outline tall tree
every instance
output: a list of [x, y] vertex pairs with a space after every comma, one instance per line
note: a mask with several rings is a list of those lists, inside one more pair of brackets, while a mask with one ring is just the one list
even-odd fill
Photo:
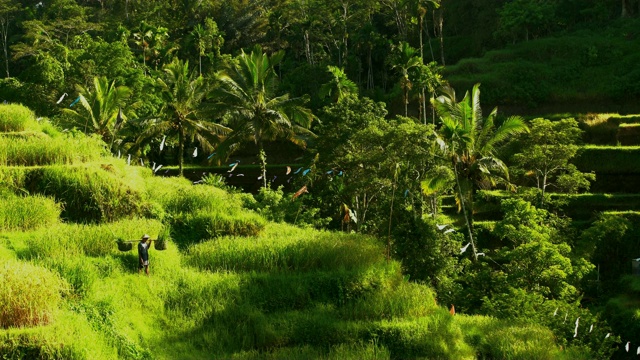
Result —
[[10, 28], [10, 24], [14, 14], [15, 13], [20, 10], [20, 4], [12, 0], [0, 0], [0, 40], [2, 41], [3, 53], [5, 61], [5, 67], [6, 77], [10, 78], [9, 65], [8, 39]]
[[91, 132], [100, 135], [105, 142], [111, 147], [117, 135], [118, 130], [127, 119], [122, 110], [127, 106], [127, 101], [131, 94], [130, 89], [125, 86], [116, 86], [115, 81], [109, 82], [106, 77], [95, 77], [93, 90], [81, 86], [77, 86], [81, 105], [84, 111], [78, 111], [71, 109], [64, 109], [63, 111], [71, 116], [75, 120], [75, 124], [86, 132]]
[[443, 123], [439, 131], [441, 138], [441, 146], [450, 160], [456, 182], [457, 200], [464, 216], [470, 241], [476, 258], [477, 253], [472, 233], [473, 219], [473, 196], [478, 188], [488, 188], [495, 185], [499, 182], [508, 183], [508, 170], [506, 165], [495, 155], [495, 147], [516, 134], [528, 131], [523, 119], [517, 116], [508, 117], [500, 126], [496, 127], [497, 107], [484, 119], [480, 105], [480, 84], [476, 84], [473, 88], [471, 93], [467, 92], [461, 102], [456, 100], [455, 91], [450, 87], [444, 88], [444, 94], [431, 101]]
[[595, 174], [583, 173], [577, 170], [576, 166], [569, 162], [576, 155], [579, 149], [577, 144], [580, 140], [582, 132], [579, 128], [576, 119], [565, 119], [553, 122], [549, 120], [539, 118], [532, 121], [531, 126], [531, 132], [525, 136], [520, 153], [513, 156], [519, 171], [526, 178], [533, 179], [535, 187], [540, 191], [539, 207], [543, 207], [545, 203], [545, 196], [548, 186], [560, 191], [574, 193], [581, 189], [588, 190], [590, 185], [589, 180], [595, 180]]
[[164, 66], [164, 76], [156, 80], [160, 89], [164, 105], [158, 118], [149, 121], [144, 132], [140, 137], [139, 141], [164, 135], [168, 137], [178, 137], [179, 152], [178, 157], [180, 175], [183, 176], [184, 147], [187, 139], [196, 140], [205, 151], [211, 151], [216, 143], [220, 142], [223, 136], [229, 133], [230, 129], [222, 125], [205, 120], [202, 106], [202, 102], [207, 92], [205, 80], [202, 76], [196, 76], [195, 72], [189, 71], [188, 62], [184, 62], [176, 58], [174, 61]]
[[408, 116], [409, 92], [413, 86], [413, 82], [409, 75], [410, 75], [410, 70], [417, 67], [422, 64], [422, 59], [417, 55], [417, 51], [406, 42], [402, 42], [396, 47], [394, 56], [392, 59], [392, 67], [397, 70], [400, 76], [400, 86], [403, 92], [404, 111], [404, 115]]
[[274, 67], [279, 64], [284, 56], [284, 51], [276, 52], [270, 56], [264, 53], [260, 46], [256, 45], [250, 53], [241, 52], [234, 63], [229, 65], [217, 75], [218, 84], [214, 90], [213, 97], [218, 108], [230, 117], [230, 123], [233, 131], [218, 148], [219, 152], [229, 154], [243, 142], [252, 141], [258, 146], [261, 156], [261, 163], [263, 179], [263, 186], [267, 187], [266, 176], [266, 154], [264, 154], [264, 143], [282, 138], [301, 146], [306, 144], [305, 137], [314, 135], [308, 130], [315, 117], [311, 111], [304, 106], [308, 98], [291, 98], [288, 94], [276, 95], [278, 78]]

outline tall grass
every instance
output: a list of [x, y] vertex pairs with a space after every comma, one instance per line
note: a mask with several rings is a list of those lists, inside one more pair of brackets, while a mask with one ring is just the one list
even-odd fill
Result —
[[198, 210], [223, 211], [233, 211], [234, 213], [240, 210], [241, 206], [241, 201], [236, 197], [219, 188], [212, 186], [204, 185], [194, 186], [187, 179], [181, 178], [170, 178], [155, 177], [147, 179], [147, 192], [150, 199], [159, 203], [164, 207], [166, 211], [172, 214], [176, 214], [194, 212]]
[[38, 195], [21, 197], [10, 194], [4, 194], [0, 193], [0, 230], [6, 231], [17, 230], [25, 231], [47, 226], [52, 226], [60, 221], [61, 206], [51, 198]]
[[54, 197], [56, 201], [63, 204], [63, 210], [61, 215], [64, 219], [79, 222], [89, 222], [110, 221], [143, 214], [145, 209], [144, 193], [144, 178], [135, 172], [125, 168], [124, 164], [115, 160], [107, 164], [85, 164], [77, 166], [69, 166], [57, 165], [35, 168], [12, 168], [0, 167], [0, 180], [5, 180], [11, 188]]
[[237, 211], [232, 214], [220, 210], [198, 211], [191, 213], [182, 213], [172, 217], [172, 232], [176, 240], [181, 244], [186, 245], [221, 236], [256, 236], [264, 229], [266, 222], [261, 216], [255, 213], [247, 211]]
[[17, 137], [0, 136], [0, 165], [7, 166], [29, 166], [59, 164], [76, 164], [84, 162], [94, 161], [106, 156], [107, 153], [103, 141], [96, 137], [88, 137], [81, 134], [75, 136], [62, 136], [54, 138], [46, 136]]
[[59, 303], [63, 284], [57, 276], [43, 268], [22, 262], [9, 261], [0, 266], [0, 312], [0, 328], [36, 326], [49, 323]]
[[341, 344], [330, 347], [327, 353], [326, 349], [316, 348], [307, 345], [296, 347], [286, 347], [267, 352], [251, 351], [244, 351], [230, 355], [226, 355], [220, 359], [245, 360], [274, 360], [278, 359], [299, 360], [307, 360], [311, 359], [324, 360], [383, 360], [390, 359], [390, 353], [384, 346], [380, 346], [374, 342], [366, 343], [361, 342], [354, 344]]
[[40, 127], [36, 119], [34, 112], [24, 106], [16, 104], [0, 104], [0, 132], [13, 132], [31, 130], [40, 130]]
[[102, 336], [92, 327], [83, 315], [64, 310], [52, 325], [44, 327], [21, 329], [0, 330], [0, 354], [3, 359], [37, 359], [52, 360], [56, 359], [75, 360], [88, 360], [117, 359], [117, 352], [107, 344]]
[[382, 246], [373, 239], [358, 235], [316, 231], [296, 228], [288, 225], [280, 224], [269, 224], [263, 235], [244, 239], [229, 237], [220, 238], [196, 245], [190, 248], [185, 258], [187, 264], [201, 269], [231, 271], [298, 271], [347, 269], [365, 267], [385, 260]]
[[[242, 297], [247, 303], [252, 304], [262, 312], [271, 313], [279, 311], [300, 310], [313, 307], [318, 304], [331, 305], [344, 309], [343, 317], [351, 319], [368, 318], [374, 318], [380, 316], [388, 316], [397, 309], [392, 309], [397, 303], [395, 298], [380, 299], [376, 294], [381, 293], [388, 296], [393, 291], [386, 291], [396, 288], [396, 284], [402, 280], [398, 263], [387, 264], [383, 262], [367, 268], [353, 269], [337, 269], [329, 271], [313, 271], [302, 273], [246, 273], [242, 278], [240, 288]], [[374, 312], [381, 309], [390, 310], [384, 315]], [[369, 306], [373, 298], [381, 300], [373, 306]]]
[[115, 240], [119, 238], [137, 240], [145, 233], [155, 237], [162, 228], [162, 224], [156, 220], [140, 219], [131, 219], [108, 224], [93, 225], [71, 224], [60, 224], [54, 227], [36, 232], [26, 240], [27, 249], [21, 256], [28, 259], [49, 258], [62, 258], [83, 255], [95, 257], [118, 254]]
[[458, 315], [454, 318], [461, 328], [465, 329], [465, 337], [468, 343], [474, 346], [480, 357], [485, 358], [512, 360], [521, 359], [525, 360], [582, 359], [587, 359], [588, 355], [578, 349], [574, 349], [569, 352], [562, 351], [555, 343], [554, 334], [548, 329], [538, 325], [511, 322], [483, 316], [470, 316]]

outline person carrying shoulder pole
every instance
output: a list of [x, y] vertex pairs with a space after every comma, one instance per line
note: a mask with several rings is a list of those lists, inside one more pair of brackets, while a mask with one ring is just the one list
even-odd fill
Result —
[[146, 234], [142, 236], [141, 240], [138, 245], [139, 265], [139, 269], [138, 274], [144, 267], [147, 277], [149, 274], [149, 261], [148, 252], [151, 242], [147, 240], [150, 238], [149, 235]]

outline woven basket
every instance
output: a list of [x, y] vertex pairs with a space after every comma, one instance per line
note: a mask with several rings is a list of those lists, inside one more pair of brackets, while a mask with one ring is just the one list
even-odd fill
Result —
[[124, 252], [131, 251], [133, 248], [133, 244], [129, 242], [118, 241], [117, 243], [118, 247], [119, 250]]
[[155, 241], [154, 247], [156, 250], [160, 250], [160, 251], [168, 249], [167, 248], [167, 242], [168, 241], [159, 239]]

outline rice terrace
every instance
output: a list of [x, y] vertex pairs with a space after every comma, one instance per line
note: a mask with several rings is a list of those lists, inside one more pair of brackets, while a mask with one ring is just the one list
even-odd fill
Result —
[[640, 355], [640, 0], [372, 0], [203, 1], [131, 0], [0, 0], [0, 359], [265, 359], [453, 359], [637, 359]]

